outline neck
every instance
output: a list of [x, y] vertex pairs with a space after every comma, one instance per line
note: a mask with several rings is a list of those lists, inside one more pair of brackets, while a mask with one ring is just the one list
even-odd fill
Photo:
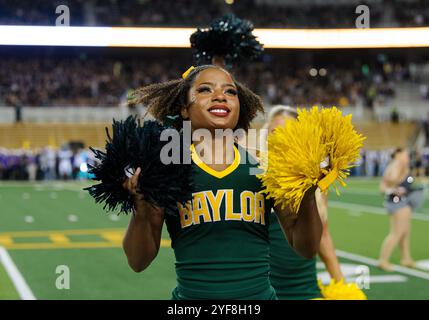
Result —
[[207, 139], [205, 138], [199, 141], [194, 141], [195, 148], [197, 153], [203, 161], [205, 163], [208, 165], [229, 165], [233, 162], [235, 157], [234, 146], [234, 140], [232, 136], [213, 136]]

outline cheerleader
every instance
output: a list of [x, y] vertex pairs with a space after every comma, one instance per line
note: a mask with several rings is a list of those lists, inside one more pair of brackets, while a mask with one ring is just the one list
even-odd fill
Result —
[[385, 194], [385, 200], [384, 205], [389, 215], [390, 221], [390, 231], [384, 240], [381, 247], [378, 267], [386, 271], [392, 271], [392, 267], [389, 260], [393, 250], [399, 244], [401, 256], [401, 265], [412, 268], [416, 267], [410, 251], [410, 240], [412, 212], [419, 208], [423, 202], [425, 190], [421, 187], [413, 187], [414, 178], [410, 176], [410, 171], [409, 167], [410, 159], [408, 151], [403, 148], [397, 148], [393, 153], [391, 161], [385, 171], [380, 184], [380, 191]]
[[[148, 105], [148, 110], [157, 120], [164, 122], [169, 115], [178, 115], [180, 120], [190, 120], [192, 133], [199, 129], [207, 129], [212, 135], [211, 141], [195, 141], [191, 147], [196, 189], [187, 203], [177, 203], [177, 215], [165, 214], [164, 208], [152, 206], [145, 201], [145, 195], [138, 192], [137, 183], [141, 171], [138, 167], [134, 175], [125, 181], [124, 186], [134, 197], [135, 208], [123, 241], [123, 247], [130, 266], [136, 273], [145, 270], [157, 256], [160, 247], [162, 228], [165, 222], [171, 238], [176, 260], [177, 287], [172, 292], [173, 299], [277, 299], [269, 280], [270, 267], [269, 254], [269, 226], [272, 203], [261, 193], [262, 185], [256, 176], [248, 174], [255, 161], [244, 161], [252, 157], [236, 143], [230, 149], [222, 138], [221, 149], [213, 149], [213, 155], [220, 151], [223, 155], [221, 164], [201, 157], [197, 150], [208, 150], [217, 145], [214, 133], [215, 129], [248, 129], [251, 121], [263, 107], [260, 98], [233, 78], [226, 70], [214, 65], [205, 65], [188, 70], [181, 79], [147, 86], [137, 90], [138, 102]], [[315, 200], [315, 186], [306, 192], [298, 213], [292, 213], [287, 209], [275, 208], [278, 220], [292, 248], [304, 257], [311, 259], [318, 250], [322, 231], [322, 226]]]
[[[270, 278], [271, 283], [275, 289], [279, 299], [313, 299], [322, 298], [323, 296], [318, 284], [316, 265], [316, 258], [308, 259], [299, 255], [290, 245], [282, 235], [281, 228], [275, 215], [273, 213], [270, 218], [270, 227], [269, 231], [270, 243], [270, 265], [271, 269]], [[344, 277], [341, 271], [334, 245], [329, 229], [327, 220], [328, 202], [328, 198], [327, 193], [321, 193], [319, 187], [316, 191], [316, 200], [318, 209], [323, 225], [323, 230], [318, 253], [326, 268], [332, 280], [331, 285], [337, 285], [336, 296], [330, 296], [327, 298], [336, 299], [344, 299], [348, 298], [357, 299], [366, 297], [360, 289], [354, 284], [350, 284], [344, 287]], [[279, 105], [273, 107], [263, 128], [268, 135], [275, 130], [278, 126], [282, 126], [290, 120], [295, 120], [297, 117], [297, 112], [293, 107]], [[262, 150], [266, 148], [266, 144], [261, 144]]]

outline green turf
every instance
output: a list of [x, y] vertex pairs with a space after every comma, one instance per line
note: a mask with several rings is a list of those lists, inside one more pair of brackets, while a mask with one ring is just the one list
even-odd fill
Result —
[[48, 237], [28, 237], [24, 238], [15, 238], [14, 241], [16, 243], [26, 243], [30, 242], [45, 243], [49, 243], [50, 241]]
[[[361, 215], [351, 215], [343, 210], [337, 209], [331, 209], [329, 215], [329, 226], [337, 249], [343, 250], [374, 258], [378, 257], [380, 246], [389, 229], [389, 223], [388, 216], [377, 215], [366, 213], [362, 211]], [[429, 221], [417, 221], [412, 221], [411, 246], [411, 250], [415, 259], [419, 260], [429, 258], [429, 251], [425, 244], [429, 241], [428, 231], [429, 227]], [[392, 262], [399, 263], [399, 257], [397, 249], [392, 257]]]
[[[21, 272], [37, 299], [169, 299], [171, 292], [175, 285], [174, 258], [171, 248], [167, 247], [161, 248], [158, 257], [148, 269], [141, 273], [135, 273], [128, 267], [122, 248], [74, 249], [27, 249], [23, 250], [9, 249], [9, 253]], [[73, 230], [82, 229], [124, 229], [130, 217], [120, 215], [118, 219], [113, 219], [85, 193], [80, 190], [85, 184], [72, 182], [70, 183], [36, 183], [0, 183], [0, 232]], [[367, 208], [355, 210], [330, 207], [329, 224], [337, 249], [371, 258], [377, 259], [381, 243], [388, 231], [389, 223], [387, 215], [370, 213]], [[370, 265], [371, 275], [385, 275], [402, 276], [406, 282], [374, 283], [366, 293], [370, 299], [429, 299], [429, 281], [413, 276], [396, 273], [387, 274]], [[341, 196], [331, 195], [330, 200], [343, 203], [382, 208], [382, 198], [378, 190], [379, 179], [350, 179], [348, 188], [342, 190]], [[411, 244], [413, 256], [417, 260], [429, 259], [429, 251], [426, 244], [429, 243], [429, 222], [413, 219]], [[58, 265], [67, 265], [70, 270], [70, 289], [57, 289], [55, 283], [58, 276], [54, 271]], [[14, 298], [18, 297], [5, 273], [0, 268], [0, 298]], [[68, 238], [74, 242], [104, 242], [99, 235], [86, 235], [72, 235]], [[46, 242], [50, 239], [37, 236], [26, 238], [14, 238], [14, 243]], [[429, 200], [419, 212], [429, 213]], [[396, 250], [391, 260], [396, 263], [399, 261], [399, 254]], [[345, 263], [361, 264], [359, 262], [341, 259]], [[34, 219], [30, 224], [24, 220], [30, 216]], [[163, 238], [168, 240], [168, 235], [164, 227]], [[77, 221], [70, 221], [70, 215], [77, 217]]]
[[[67, 184], [62, 188], [58, 187], [65, 184], [53, 186], [42, 184], [4, 183], [0, 183], [0, 204], [4, 211], [3, 215], [7, 213], [7, 223], [0, 223], [0, 232], [5, 231], [50, 230], [59, 230], [89, 228], [114, 228], [126, 226], [127, 216], [119, 216], [119, 221], [112, 221], [109, 217], [103, 210], [101, 206], [97, 205], [89, 195], [81, 190], [85, 184], [71, 183]], [[24, 220], [26, 216], [33, 216], [34, 222], [26, 224]], [[70, 222], [67, 218], [71, 215], [77, 216], [77, 222]], [[44, 186], [42, 190], [35, 187], [40, 185]], [[54, 198], [51, 194], [55, 194]]]
[[6, 272], [6, 271], [1, 263], [0, 264], [0, 300], [15, 300], [20, 299], [20, 298]]
[[[368, 288], [364, 287], [364, 281], [360, 282], [363, 284], [362, 289], [370, 301], [376, 299], [382, 300], [386, 299], [393, 300], [407, 300], [411, 299], [416, 300], [427, 300], [429, 296], [428, 280], [422, 281], [421, 279], [407, 275], [395, 273], [396, 272], [387, 273], [373, 266], [369, 266], [369, 277], [379, 277], [400, 276], [404, 278], [404, 282], [393, 282], [386, 279], [382, 282], [369, 283]], [[356, 272], [355, 276], [362, 276], [362, 274], [356, 273], [359, 271], [358, 267], [364, 264], [348, 259], [340, 258], [340, 263], [343, 264], [352, 265], [356, 268]], [[324, 271], [322, 268], [317, 271]], [[379, 281], [384, 279], [381, 278]]]
[[98, 235], [69, 235], [68, 237], [71, 241], [76, 242], [100, 242], [104, 240]]
[[[32, 289], [37, 299], [147, 299], [169, 299], [171, 291], [175, 284], [174, 263], [174, 257], [170, 248], [162, 248], [157, 258], [150, 267], [141, 273], [135, 273], [128, 266], [122, 250], [118, 249], [78, 249], [56, 250], [42, 250], [32, 251], [31, 255], [26, 251], [15, 251], [11, 253], [16, 265], [25, 266], [21, 270]], [[70, 271], [70, 289], [57, 289], [56, 280], [61, 274], [56, 274], [56, 267], [66, 265]], [[44, 261], [35, 265], [34, 261]]]

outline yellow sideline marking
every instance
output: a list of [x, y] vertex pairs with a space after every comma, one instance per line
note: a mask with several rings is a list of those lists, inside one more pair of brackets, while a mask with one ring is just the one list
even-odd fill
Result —
[[103, 232], [124, 232], [124, 228], [114, 228], [110, 229], [89, 229], [67, 230], [59, 230], [37, 231], [20, 231], [4, 232], [0, 232], [0, 237], [3, 235], [14, 237], [41, 237], [45, 236], [47, 237], [51, 234], [60, 233], [64, 235], [95, 235], [99, 234]]
[[108, 241], [114, 243], [121, 243], [123, 238], [123, 232], [105, 232], [101, 234], [102, 238], [103, 238]]
[[23, 250], [44, 249], [72, 249], [95, 248], [108, 248], [121, 247], [117, 244], [106, 242], [79, 242], [81, 243], [75, 242], [77, 243], [24, 243], [14, 244], [9, 246], [5, 246], [6, 249], [11, 250]]
[[[0, 245], [9, 250], [24, 250], [47, 249], [84, 249], [107, 248], [118, 248], [122, 247], [122, 241], [125, 230], [117, 228], [119, 229], [84, 229], [80, 230], [38, 231], [0, 232]], [[99, 241], [85, 242], [73, 241], [66, 236], [71, 235], [98, 235], [102, 239]], [[32, 237], [45, 237], [51, 242], [22, 242], [22, 240], [18, 243], [14, 242], [14, 239], [23, 238], [30, 238]], [[171, 241], [167, 239], [161, 239], [161, 247], [171, 247]]]
[[0, 235], [0, 245], [3, 246], [7, 246], [13, 244], [13, 241], [11, 237], [9, 236], [4, 235]]
[[69, 243], [70, 241], [71, 240], [64, 235], [65, 234], [56, 233], [54, 234], [50, 234], [49, 239], [53, 242], [59, 244], [65, 243]]
[[[116, 242], [73, 242], [75, 243], [69, 242], [71, 243], [20, 243], [8, 245], [4, 247], [9, 250], [25, 250], [48, 249], [86, 249], [109, 248], [121, 248], [123, 244]], [[162, 239], [160, 246], [164, 248], [170, 247], [171, 243], [170, 240]]]

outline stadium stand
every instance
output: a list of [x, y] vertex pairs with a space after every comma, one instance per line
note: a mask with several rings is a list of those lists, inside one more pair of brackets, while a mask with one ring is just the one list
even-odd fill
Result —
[[71, 25], [106, 26], [205, 26], [209, 21], [226, 13], [232, 12], [253, 22], [256, 27], [285, 28], [355, 28], [355, 9], [358, 4], [366, 4], [371, 10], [371, 27], [420, 26], [427, 25], [429, 21], [429, 13], [422, 0], [389, 0], [390, 7], [386, 5], [384, 0], [367, 0], [363, 2], [355, 0], [341, 1], [286, 1], [252, 0], [231, 1], [211, 0], [202, 2], [197, 0], [166, 1], [146, 0], [120, 1], [110, 0], [106, 1], [96, 0], [83, 1], [79, 0], [43, 1], [19, 0], [2, 4], [2, 13], [0, 17], [0, 24], [19, 25], [55, 25], [55, 8], [59, 5], [68, 5], [71, 13]]

